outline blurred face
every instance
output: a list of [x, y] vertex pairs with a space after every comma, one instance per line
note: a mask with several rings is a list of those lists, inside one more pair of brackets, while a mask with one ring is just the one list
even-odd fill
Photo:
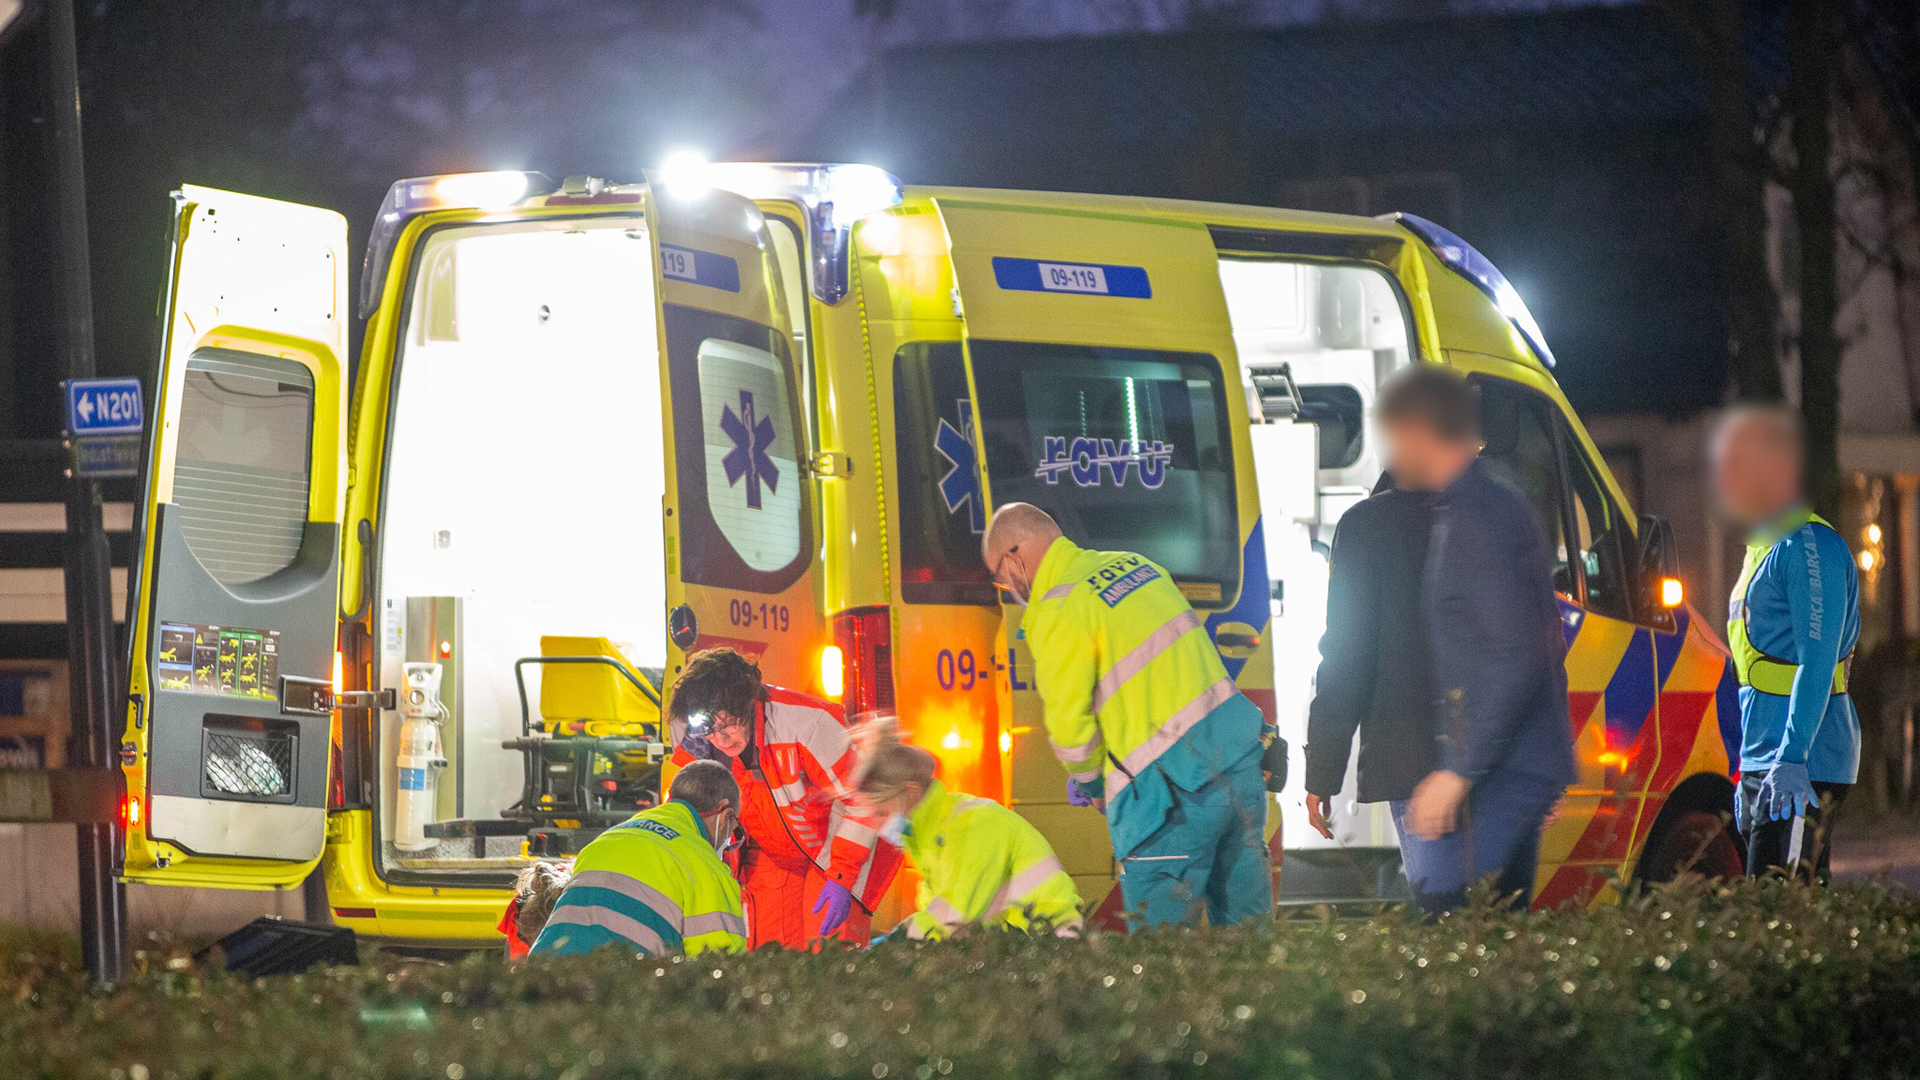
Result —
[[1713, 449], [1714, 478], [1718, 499], [1724, 511], [1733, 519], [1749, 526], [1771, 521], [1800, 501], [1800, 465], [1791, 438], [1774, 429], [1769, 418], [1752, 417], [1734, 421], [1720, 433]]
[[1453, 483], [1476, 456], [1477, 448], [1472, 443], [1445, 438], [1433, 426], [1416, 421], [1404, 420], [1383, 425], [1381, 431], [1385, 445], [1386, 466], [1396, 485], [1404, 489], [1420, 491], [1439, 491]]
[[728, 712], [720, 711], [712, 714], [708, 736], [709, 744], [727, 756], [737, 758], [747, 746], [750, 736], [749, 720]]

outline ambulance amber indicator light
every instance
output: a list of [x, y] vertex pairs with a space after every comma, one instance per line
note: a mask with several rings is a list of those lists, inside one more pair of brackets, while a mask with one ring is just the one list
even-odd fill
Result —
[[1660, 582], [1660, 602], [1664, 608], [1678, 608], [1684, 603], [1684, 588], [1682, 582], [1676, 577], [1663, 577]]
[[389, 189], [379, 209], [368, 244], [362, 270], [359, 314], [364, 318], [376, 308], [386, 280], [388, 265], [400, 232], [410, 218], [429, 211], [458, 208], [491, 210], [506, 209], [530, 197], [547, 194], [557, 189], [550, 179], [538, 172], [496, 171], [417, 177], [397, 181]]
[[1431, 221], [1412, 214], [1395, 213], [1384, 217], [1400, 224], [1424, 241], [1444, 265], [1472, 283], [1488, 296], [1525, 339], [1545, 366], [1551, 368], [1555, 366], [1555, 359], [1538, 324], [1517, 291], [1493, 263], [1459, 236]]
[[836, 645], [828, 645], [821, 650], [820, 661], [820, 681], [823, 694], [830, 698], [839, 699], [844, 692], [844, 658], [841, 648]]

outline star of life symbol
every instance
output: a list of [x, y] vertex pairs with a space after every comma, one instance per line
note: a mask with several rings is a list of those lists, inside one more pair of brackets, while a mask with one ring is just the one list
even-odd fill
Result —
[[1174, 453], [1174, 444], [1161, 441], [1097, 439], [1086, 437], [1045, 436], [1043, 440], [1044, 457], [1033, 474], [1049, 484], [1057, 484], [1062, 474], [1067, 474], [1076, 486], [1084, 488], [1103, 486], [1102, 471], [1111, 477], [1116, 488], [1126, 486], [1129, 473], [1137, 468], [1142, 485], [1149, 490], [1159, 489], [1165, 483], [1167, 467]]
[[762, 508], [762, 482], [769, 492], [777, 492], [779, 471], [768, 452], [776, 436], [772, 418], [757, 415], [753, 393], [743, 389], [740, 393], [740, 407], [737, 415], [730, 406], [724, 406], [720, 426], [733, 445], [721, 462], [730, 488], [745, 478], [747, 507], [754, 509]]
[[985, 526], [983, 501], [979, 495], [976, 451], [968, 399], [957, 399], [957, 415], [961, 423], [958, 429], [944, 417], [940, 419], [934, 442], [935, 448], [951, 465], [938, 484], [942, 499], [950, 514], [955, 513], [964, 505], [969, 506], [969, 522], [972, 533], [983, 533]]

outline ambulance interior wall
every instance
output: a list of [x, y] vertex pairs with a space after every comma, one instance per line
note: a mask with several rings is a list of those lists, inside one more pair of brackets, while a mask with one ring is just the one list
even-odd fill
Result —
[[[521, 796], [522, 757], [499, 744], [521, 734], [514, 662], [541, 653], [541, 635], [603, 636], [630, 644], [635, 665], [658, 667], [666, 657], [662, 428], [650, 243], [638, 219], [484, 226], [444, 230], [425, 240], [399, 360], [381, 543], [382, 686], [402, 685], [401, 663], [444, 656], [443, 700], [454, 714], [442, 730], [449, 768], [439, 776], [438, 817], [495, 818]], [[393, 821], [399, 713], [383, 716], [380, 749], [381, 809]], [[470, 857], [471, 844], [457, 843], [406, 857]], [[531, 664], [525, 671], [536, 723], [541, 671]], [[518, 853], [516, 838], [492, 841], [490, 858]]]
[[[1371, 491], [1381, 472], [1380, 455], [1369, 422], [1378, 382], [1410, 359], [1408, 328], [1398, 294], [1384, 273], [1364, 267], [1223, 258], [1221, 276], [1242, 371], [1287, 363], [1310, 409], [1338, 406], [1339, 425], [1313, 425], [1315, 436], [1267, 431], [1254, 440], [1255, 466], [1261, 473], [1262, 513], [1269, 573], [1275, 591], [1269, 633], [1275, 658], [1276, 720], [1291, 749], [1291, 776], [1304, 776], [1305, 721], [1325, 626], [1328, 556], [1340, 514]], [[1287, 847], [1392, 846], [1396, 839], [1385, 812], [1369, 812], [1354, 802], [1350, 769], [1348, 788], [1336, 797], [1335, 839], [1328, 842], [1304, 827], [1287, 829]], [[1284, 821], [1305, 821], [1304, 792], [1297, 778], [1282, 796]], [[1299, 471], [1307, 453], [1316, 458], [1312, 496], [1303, 498], [1297, 484], [1278, 481]]]

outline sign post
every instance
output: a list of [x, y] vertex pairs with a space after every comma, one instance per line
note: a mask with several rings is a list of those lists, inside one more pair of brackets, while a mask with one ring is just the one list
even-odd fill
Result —
[[[70, 446], [89, 445], [87, 453], [107, 456], [104, 469], [93, 458], [80, 462], [78, 449], [70, 477], [66, 514], [68, 541], [65, 586], [70, 661], [73, 746], [78, 767], [111, 774], [116, 764], [115, 691], [120, 685], [115, 658], [110, 585], [110, 554], [103, 526], [98, 476], [130, 474], [113, 470], [113, 461], [125, 462], [124, 444], [103, 443], [99, 440], [131, 440], [137, 472], [140, 412], [136, 380], [96, 380], [73, 4], [71, 0], [49, 0], [42, 20], [47, 50], [47, 111], [54, 163], [58, 322], [57, 345], [69, 377], [67, 396]], [[84, 964], [95, 984], [113, 983], [124, 976], [128, 897], [117, 877], [119, 834], [114, 821], [77, 824], [80, 934]], [[130, 421], [125, 383], [134, 382]]]

